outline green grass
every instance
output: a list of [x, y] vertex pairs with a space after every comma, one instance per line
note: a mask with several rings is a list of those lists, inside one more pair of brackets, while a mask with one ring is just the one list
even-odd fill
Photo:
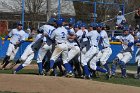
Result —
[[123, 77], [122, 79], [120, 74], [117, 74], [116, 77], [113, 77], [108, 80], [106, 80], [104, 75], [101, 75], [100, 78], [93, 79], [93, 80], [102, 82], [106, 82], [115, 84], [119, 84], [133, 86], [140, 87], [140, 80], [138, 79], [134, 79], [133, 75], [128, 75], [128, 77], [124, 79]]
[[[38, 73], [39, 72], [35, 69], [24, 69], [20, 70], [17, 74], [26, 74], [37, 75]], [[14, 72], [11, 70], [0, 70], [0, 74], [3, 74], [1, 73], [6, 74], [12, 74]]]
[[[127, 71], [128, 70], [136, 71], [137, 69], [137, 65], [135, 64], [132, 65], [128, 64], [126, 66]], [[120, 69], [119, 65], [118, 67], [117, 65], [117, 69]], [[108, 65], [111, 67], [111, 64]]]

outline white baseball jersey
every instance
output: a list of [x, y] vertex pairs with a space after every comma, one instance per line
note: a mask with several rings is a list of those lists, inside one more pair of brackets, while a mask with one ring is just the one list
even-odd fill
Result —
[[121, 24], [122, 20], [126, 20], [124, 16], [125, 15], [118, 15], [117, 18], [117, 22], [116, 23], [117, 25]]
[[[119, 40], [124, 42], [128, 44], [129, 43], [131, 42], [134, 43], [134, 37], [130, 34], [126, 36], [116, 36], [116, 39], [120, 39]], [[122, 44], [123, 50], [124, 50], [128, 49], [128, 45], [126, 45]], [[127, 51], [133, 51], [134, 49], [134, 45], [130, 48], [131, 49]]]
[[25, 32], [22, 30], [18, 31], [18, 29], [12, 29], [10, 33], [9, 32], [8, 36], [11, 37], [10, 42], [14, 44], [16, 44], [16, 43], [21, 41], [24, 40], [25, 40]]
[[100, 36], [102, 39], [101, 45], [104, 47], [110, 47], [110, 44], [108, 36], [106, 31], [104, 30], [103, 29], [100, 33]]
[[50, 37], [52, 33], [55, 29], [56, 28], [50, 25], [44, 25], [40, 27], [40, 30], [44, 30], [44, 35], [45, 33], [48, 34]]
[[29, 33], [25, 33], [25, 39], [28, 39], [29, 35]]
[[89, 34], [85, 35], [89, 38], [90, 42], [90, 46], [91, 46], [89, 50], [82, 56], [81, 62], [83, 66], [87, 65], [88, 62], [91, 58], [92, 60], [93, 55], [94, 57], [97, 52], [98, 54], [98, 40], [100, 39], [98, 39], [100, 36], [98, 32], [96, 31], [98, 30], [94, 30], [87, 33]]
[[[68, 39], [69, 43], [70, 46], [77, 45], [77, 43], [72, 39]], [[73, 35], [77, 35], [76, 34], [73, 28], [69, 30], [69, 33]]]
[[90, 42], [90, 46], [98, 46], [98, 42], [100, 37], [100, 34], [96, 31], [98, 30], [94, 30], [92, 31], [91, 31], [87, 33], [87, 37], [89, 38]]
[[[78, 30], [76, 33], [76, 34], [78, 38], [78, 40], [81, 40], [82, 39], [84, 43], [84, 41], [88, 41], [88, 39], [87, 38], [83, 38], [83, 39], [82, 38], [83, 33], [83, 31], [82, 30]], [[85, 30], [86, 34], [88, 33], [88, 30]]]
[[58, 27], [58, 28], [54, 30], [50, 37], [52, 38], [50, 39], [54, 39], [55, 38], [56, 43], [66, 43], [67, 41], [68, 31], [64, 28], [66, 27], [61, 26], [63, 27]]
[[136, 35], [138, 38], [139, 40], [140, 38], [140, 32], [137, 32]]

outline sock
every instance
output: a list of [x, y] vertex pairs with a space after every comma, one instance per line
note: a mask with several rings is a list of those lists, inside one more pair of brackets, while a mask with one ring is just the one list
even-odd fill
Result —
[[3, 61], [3, 63], [4, 63], [10, 59], [10, 58], [11, 57], [6, 55]]
[[4, 68], [11, 62], [7, 60], [2, 67], [3, 68]]
[[115, 74], [116, 72], [116, 66], [117, 68], [116, 64], [112, 64], [111, 69], [111, 74]]
[[64, 66], [67, 72], [70, 72], [71, 71], [71, 67], [69, 63], [65, 63]]
[[42, 74], [43, 69], [42, 62], [38, 63], [36, 64], [38, 64], [39, 74]]
[[121, 68], [122, 74], [122, 76], [126, 76], [126, 68]]
[[97, 66], [96, 70], [102, 72], [102, 73], [106, 73], [107, 71], [104, 69]]
[[121, 69], [122, 75], [122, 76], [126, 76], [126, 66], [124, 62], [122, 61], [120, 61], [119, 64]]
[[54, 60], [50, 60], [50, 69], [52, 69], [54, 65], [55, 61], [54, 63]]
[[22, 64], [18, 66], [15, 71], [17, 72], [23, 68], [24, 68], [22, 65]]
[[84, 72], [86, 76], [90, 76], [90, 72], [87, 65], [86, 65], [83, 67], [84, 71]]
[[107, 63], [106, 63], [103, 65], [109, 74], [110, 70], [109, 67]]

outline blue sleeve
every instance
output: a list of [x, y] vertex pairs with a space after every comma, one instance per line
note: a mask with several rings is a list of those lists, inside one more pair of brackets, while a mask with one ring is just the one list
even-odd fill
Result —
[[128, 42], [128, 47], [134, 46], [132, 45], [135, 43], [131, 42], [129, 44]]
[[7, 37], [6, 35], [4, 40], [6, 41], [9, 37], [8, 34]]

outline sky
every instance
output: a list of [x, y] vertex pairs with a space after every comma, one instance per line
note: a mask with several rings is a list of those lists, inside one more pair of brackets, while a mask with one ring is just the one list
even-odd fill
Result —
[[[61, 0], [61, 6], [64, 6], [62, 7], [61, 8], [61, 12], [62, 14], [67, 13], [65, 14], [75, 15], [75, 10], [73, 4], [73, 2], [69, 1]], [[0, 12], [12, 12], [12, 11], [3, 6], [2, 7], [1, 1], [5, 1], [6, 3], [12, 7], [18, 7], [19, 10], [20, 8], [18, 3], [17, 5], [14, 1], [14, 4], [12, 0], [0, 0]], [[52, 1], [51, 4], [51, 10], [53, 10], [53, 12], [57, 13], [58, 0], [50, 0]], [[46, 7], [45, 5], [43, 9], [45, 12]]]

